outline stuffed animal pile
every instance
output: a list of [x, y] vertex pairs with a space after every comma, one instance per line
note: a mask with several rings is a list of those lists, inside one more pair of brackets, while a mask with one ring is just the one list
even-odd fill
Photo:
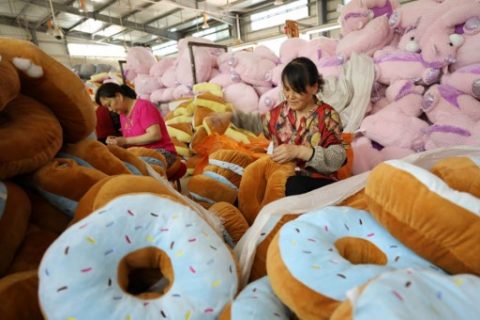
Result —
[[[52, 265], [39, 272], [40, 261], [49, 247], [74, 230], [96, 210], [112, 200], [126, 194], [138, 193], [149, 194], [152, 201], [160, 201], [157, 215], [149, 205], [146, 214], [164, 228], [163, 214], [180, 224], [179, 233], [186, 234], [184, 229], [190, 229], [199, 236], [208, 237], [209, 241], [188, 237], [187, 243], [198, 242], [222, 258], [204, 265], [189, 265], [192, 276], [213, 265], [230, 266], [218, 272], [211, 269], [212, 280], [203, 279], [212, 285], [212, 293], [207, 300], [198, 302], [201, 307], [208, 302], [206, 314], [214, 317], [236, 292], [238, 284], [237, 264], [223, 238], [230, 239], [219, 218], [196, 203], [178, 193], [166, 180], [173, 165], [167, 167], [165, 157], [152, 150], [139, 147], [126, 149], [115, 146], [106, 146], [95, 140], [87, 138], [95, 128], [94, 107], [83, 83], [75, 74], [29, 42], [7, 38], [0, 38], [0, 155], [0, 295], [4, 301], [0, 309], [1, 319], [33, 319], [56, 318], [60, 311], [55, 303], [44, 302], [55, 298], [49, 289], [37, 295], [45, 282], [42, 277], [54, 270]], [[136, 278], [130, 268], [157, 268], [148, 261], [131, 262], [129, 258], [124, 261], [125, 277], [134, 277], [130, 286], [138, 286], [131, 290], [126, 281], [124, 289], [135, 292], [146, 283], [153, 286], [162, 276], [157, 272], [150, 272], [153, 276]], [[158, 266], [164, 267], [163, 272], [172, 282], [176, 262], [161, 258]], [[91, 234], [84, 239], [88, 245], [100, 244], [100, 237]], [[56, 292], [83, 292], [68, 285]], [[181, 216], [182, 209], [189, 217], [177, 218], [171, 215], [171, 209]], [[133, 251], [131, 257], [141, 256], [151, 251]], [[128, 244], [137, 239], [131, 234], [124, 237]], [[66, 256], [76, 251], [72, 249], [61, 248]], [[165, 245], [173, 250], [175, 239]], [[112, 238], [101, 229], [97, 229], [107, 239]], [[137, 231], [142, 227], [134, 223], [132, 230]], [[195, 254], [209, 256], [195, 248]], [[127, 211], [127, 216], [135, 216], [131, 209]], [[174, 207], [164, 211], [168, 202]], [[178, 257], [183, 256], [179, 243]], [[153, 251], [160, 257], [161, 248]], [[104, 318], [99, 313], [92, 318]], [[198, 288], [205, 289], [205, 284], [199, 284]], [[125, 206], [120, 204], [119, 209], [124, 210]], [[75, 312], [66, 306], [67, 312]], [[187, 314], [195, 310], [184, 310]], [[178, 237], [172, 232], [172, 239]], [[61, 279], [66, 274], [62, 270]], [[56, 282], [48, 282], [56, 287]]]
[[[478, 145], [480, 96], [479, 58], [477, 53], [480, 48], [480, 5], [478, 0], [419, 0], [400, 5], [398, 0], [353, 0], [340, 9], [341, 40], [323, 37], [308, 41], [300, 38], [288, 38], [282, 45], [278, 56], [265, 46], [258, 46], [251, 52], [225, 52], [202, 47], [194, 47], [198, 82], [206, 81], [220, 85], [225, 101], [231, 104], [234, 110], [263, 113], [277, 105], [282, 100], [280, 75], [286, 63], [299, 56], [309, 57], [327, 81], [326, 93], [319, 96], [343, 114], [347, 108], [349, 114], [342, 115], [343, 126], [354, 135], [352, 146], [356, 154], [352, 173], [357, 174], [371, 169], [382, 160], [395, 159], [420, 151], [456, 145]], [[133, 48], [127, 65], [128, 75], [138, 75], [139, 90], [155, 102], [163, 102], [194, 95], [188, 48], [188, 41], [208, 41], [188, 37], [179, 43], [179, 57], [161, 59], [158, 63], [145, 48]], [[370, 64], [373, 69], [373, 79], [370, 79]], [[363, 57], [361, 61], [355, 60], [359, 54]], [[148, 55], [148, 59], [139, 59]]]

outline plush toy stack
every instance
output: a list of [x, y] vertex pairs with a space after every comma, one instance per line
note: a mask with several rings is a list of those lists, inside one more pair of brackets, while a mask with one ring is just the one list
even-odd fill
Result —
[[[171, 169], [162, 155], [141, 147], [127, 150], [116, 146], [106, 146], [94, 140], [87, 139], [95, 125], [94, 107], [80, 78], [30, 42], [0, 37], [0, 151], [0, 252], [0, 295], [5, 303], [0, 306], [1, 319], [33, 319], [56, 318], [61, 311], [56, 303], [45, 302], [57, 299], [50, 289], [37, 295], [40, 277], [40, 289], [46, 283], [56, 286], [56, 282], [48, 279], [53, 266], [38, 270], [42, 258], [49, 247], [54, 247], [62, 237], [79, 227], [78, 223], [88, 220], [93, 212], [115, 198], [131, 193], [156, 194], [148, 201], [159, 201], [158, 212], [149, 205], [142, 218], [128, 209], [127, 215], [142, 219], [154, 219], [161, 216], [167, 202], [171, 204], [171, 209], [181, 216], [179, 234], [186, 234], [188, 228], [198, 236], [208, 237], [209, 241], [198, 238], [198, 242], [209, 251], [218, 251], [217, 263], [189, 265], [191, 275], [217, 264], [230, 266], [220, 271], [210, 270], [212, 279], [203, 278], [212, 285], [212, 291], [207, 300], [197, 302], [202, 307], [208, 302], [205, 314], [214, 318], [238, 289], [237, 262], [224, 242], [223, 237], [230, 239], [219, 218], [196, 203], [178, 193], [165, 178]], [[162, 249], [152, 251], [125, 253], [125, 278], [129, 277], [131, 268], [153, 268], [147, 276], [133, 277], [128, 286], [122, 279], [119, 289], [135, 292], [146, 283], [153, 285], [161, 278], [153, 265], [139, 257], [147, 253], [148, 259], [154, 259]], [[172, 268], [167, 259], [162, 258], [160, 264], [169, 281], [173, 279]], [[84, 239], [88, 245], [100, 244], [101, 239], [96, 235], [89, 235]], [[74, 254], [73, 243], [66, 249], [61, 245], [64, 254]], [[126, 242], [136, 241], [134, 234], [125, 235]], [[94, 309], [92, 318], [103, 318], [98, 309]], [[181, 248], [180, 239], [167, 244], [171, 251], [175, 242]], [[74, 292], [73, 286], [69, 290], [68, 286], [55, 292]], [[188, 243], [197, 242], [196, 237], [183, 238]], [[137, 231], [142, 227], [132, 222], [132, 230]], [[156, 222], [168, 229], [161, 217]], [[208, 255], [197, 248], [194, 254]], [[172, 220], [177, 220], [167, 209], [166, 213]], [[58, 281], [66, 281], [63, 271]], [[125, 205], [120, 204], [117, 210], [125, 210]], [[77, 312], [66, 306], [67, 312]], [[97, 232], [107, 235], [100, 227]], [[172, 233], [172, 240], [179, 235]], [[199, 284], [203, 291], [206, 286]], [[105, 239], [113, 238], [109, 234]], [[193, 309], [184, 312], [192, 313]]]
[[[278, 312], [278, 317], [288, 317], [290, 312], [278, 311], [288, 309], [301, 319], [362, 319], [381, 315], [384, 319], [412, 317], [447, 319], [469, 319], [479, 312], [480, 266], [476, 257], [479, 252], [475, 243], [480, 240], [478, 230], [480, 206], [480, 148], [458, 148], [426, 152], [401, 160], [391, 160], [379, 165], [372, 171], [302, 195], [282, 199], [262, 210], [235, 248], [240, 260], [244, 284], [251, 282], [236, 299], [241, 299], [247, 293], [256, 297], [249, 303], [243, 302], [233, 310], [236, 300], [222, 312], [238, 320], [242, 311], [251, 314], [254, 303], [258, 313]], [[270, 285], [263, 289], [265, 280], [250, 281], [266, 276]], [[274, 306], [265, 301], [277, 301]]]

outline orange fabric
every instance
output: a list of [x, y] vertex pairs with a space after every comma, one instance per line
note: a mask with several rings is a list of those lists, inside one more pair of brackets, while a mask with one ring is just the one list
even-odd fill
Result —
[[351, 176], [352, 176], [352, 170], [354, 158], [353, 149], [352, 150], [351, 144], [353, 140], [353, 134], [349, 132], [344, 132], [342, 135], [343, 142], [344, 148], [345, 148], [347, 157], [346, 162], [337, 172], [337, 178], [341, 180], [341, 179], [345, 179]]

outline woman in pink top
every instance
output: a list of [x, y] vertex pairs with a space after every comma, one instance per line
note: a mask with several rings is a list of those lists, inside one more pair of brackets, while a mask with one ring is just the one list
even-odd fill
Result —
[[147, 100], [137, 99], [136, 94], [129, 86], [112, 83], [106, 83], [98, 88], [95, 98], [96, 103], [106, 107], [110, 110], [119, 114], [121, 125], [122, 137], [109, 136], [105, 143], [118, 145], [123, 147], [134, 146], [140, 146], [154, 149], [163, 154], [167, 160], [168, 166], [176, 160], [176, 153], [175, 148], [168, 134], [164, 120], [156, 106]]

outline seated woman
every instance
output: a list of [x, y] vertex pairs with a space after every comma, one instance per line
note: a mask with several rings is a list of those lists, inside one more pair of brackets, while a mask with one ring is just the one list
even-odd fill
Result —
[[99, 87], [96, 93], [95, 98], [96, 103], [106, 107], [110, 110], [119, 114], [122, 134], [122, 137], [114, 136], [109, 136], [106, 140], [106, 144], [113, 144], [125, 147], [132, 146], [140, 146], [154, 149], [162, 154], [166, 159], [169, 166], [175, 161], [177, 156], [175, 148], [168, 134], [165, 123], [161, 114], [154, 104], [149, 101], [141, 99], [137, 99], [136, 94], [133, 89], [125, 85], [120, 85], [113, 83], [106, 83]]
[[120, 123], [118, 114], [110, 111], [105, 106], [98, 105], [96, 109], [96, 117], [97, 121], [96, 128], [96, 132], [97, 140], [105, 144], [106, 144], [106, 139], [110, 136], [121, 136], [120, 127]]
[[236, 126], [244, 128], [256, 133], [263, 132], [266, 137], [272, 140], [274, 149], [271, 158], [278, 163], [284, 163], [295, 160], [297, 167], [296, 175], [288, 178], [286, 186], [286, 196], [308, 192], [333, 182], [337, 180], [336, 171], [346, 162], [346, 153], [342, 139], [342, 126], [339, 114], [329, 105], [317, 99], [316, 95], [322, 88], [324, 82], [314, 63], [307, 58], [301, 57], [293, 60], [285, 66], [281, 76], [285, 100], [277, 106], [265, 114], [248, 114], [240, 112], [233, 113], [232, 121]]

